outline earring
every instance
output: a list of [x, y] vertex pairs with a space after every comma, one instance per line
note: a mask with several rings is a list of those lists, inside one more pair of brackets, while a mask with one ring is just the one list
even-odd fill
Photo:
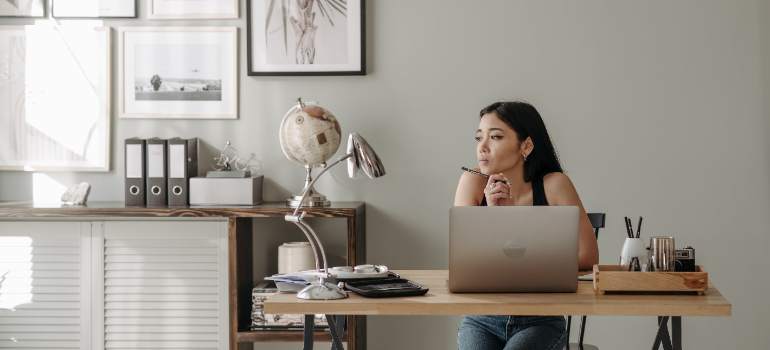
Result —
[[526, 162], [527, 158], [527, 157], [526, 153], [523, 157], [525, 162]]

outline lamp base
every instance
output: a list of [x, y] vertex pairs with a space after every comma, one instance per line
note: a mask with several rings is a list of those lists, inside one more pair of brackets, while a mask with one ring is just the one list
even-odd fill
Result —
[[[326, 199], [326, 196], [316, 193], [316, 196], [306, 196], [301, 206], [304, 207], [315, 207], [330, 206], [330, 201]], [[302, 195], [293, 195], [286, 200], [286, 206], [297, 207], [302, 199]]]
[[[319, 165], [305, 165], [306, 173], [305, 186], [300, 194], [295, 194], [288, 198], [286, 202], [286, 206], [296, 207], [300, 205], [303, 207], [315, 207], [330, 206], [330, 201], [327, 200], [325, 195], [318, 193], [313, 187], [313, 179], [311, 173], [313, 167], [318, 167]], [[326, 168], [326, 163], [324, 163], [319, 166]], [[307, 193], [304, 200], [303, 199], [303, 194]]]
[[329, 283], [312, 282], [312, 284], [306, 287], [296, 294], [298, 299], [313, 300], [322, 300], [343, 299], [348, 297], [347, 292], [346, 292], [336, 285]]

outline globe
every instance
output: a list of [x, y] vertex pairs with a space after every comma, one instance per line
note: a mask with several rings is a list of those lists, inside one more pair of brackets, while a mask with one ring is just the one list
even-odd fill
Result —
[[285, 115], [280, 128], [280, 141], [284, 154], [291, 160], [299, 165], [312, 167], [324, 163], [334, 155], [339, 147], [341, 139], [341, 131], [339, 123], [332, 113], [312, 102], [304, 103], [297, 99], [298, 104]]
[[[312, 180], [311, 172], [313, 167], [325, 166], [325, 162], [335, 154], [339, 147], [341, 139], [341, 132], [339, 124], [334, 115], [314, 102], [303, 103], [298, 97], [297, 105], [287, 112], [281, 124], [279, 134], [282, 149], [287, 158], [306, 169], [305, 185], [303, 191], [295, 194], [288, 198], [286, 204], [290, 206], [327, 206], [331, 204], [325, 196], [319, 193], [311, 186]], [[303, 201], [303, 195], [306, 191], [307, 193]]]

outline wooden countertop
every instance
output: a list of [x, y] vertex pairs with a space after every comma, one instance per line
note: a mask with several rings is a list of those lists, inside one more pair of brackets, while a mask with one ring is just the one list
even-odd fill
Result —
[[[262, 204], [253, 206], [161, 206], [154, 207], [142, 206], [125, 206], [124, 202], [90, 202], [86, 205], [67, 205], [59, 203], [50, 204], [27, 202], [0, 202], [0, 218], [33, 218], [56, 217], [281, 217], [293, 213], [294, 208], [286, 206], [284, 202], [266, 202]], [[341, 202], [333, 201], [330, 207], [306, 207], [301, 210], [307, 212], [306, 217], [353, 217], [365, 211], [365, 202]]]
[[413, 280], [431, 289], [426, 296], [386, 298], [366, 298], [350, 292], [350, 298], [339, 300], [307, 300], [297, 299], [294, 293], [279, 293], [267, 300], [265, 304], [265, 313], [308, 314], [377, 315], [582, 315], [629, 316], [731, 316], [731, 305], [710, 281], [708, 289], [703, 295], [692, 294], [624, 294], [608, 292], [602, 295], [595, 291], [591, 281], [579, 281], [577, 293], [450, 293], [445, 285], [448, 278], [448, 270], [402, 270], [395, 272], [408, 279]]

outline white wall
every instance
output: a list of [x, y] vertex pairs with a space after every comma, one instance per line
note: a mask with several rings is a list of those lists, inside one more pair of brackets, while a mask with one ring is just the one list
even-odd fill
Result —
[[[355, 131], [365, 136], [386, 164], [388, 175], [380, 180], [352, 181], [339, 168], [316, 186], [333, 200], [361, 200], [367, 203], [368, 255], [370, 262], [386, 264], [393, 269], [445, 269], [447, 265], [447, 209], [451, 206], [461, 166], [475, 166], [474, 139], [479, 109], [496, 100], [518, 98], [532, 102], [544, 117], [567, 172], [575, 184], [588, 211], [608, 213], [607, 227], [600, 232], [601, 264], [615, 264], [623, 238], [622, 216], [645, 216], [643, 235], [675, 235], [678, 246], [694, 245], [698, 262], [708, 269], [711, 279], [733, 305], [732, 318], [683, 318], [685, 348], [770, 348], [766, 322], [770, 307], [766, 296], [770, 218], [770, 63], [770, 5], [765, 1], [659, 0], [641, 1], [369, 1], [367, 5], [367, 76], [355, 77], [246, 77], [245, 0], [239, 20], [147, 21], [145, 2], [140, 0], [140, 19], [104, 21], [107, 26], [223, 25], [240, 27], [240, 120], [232, 121], [113, 120], [112, 171], [107, 173], [48, 173], [62, 183], [89, 181], [92, 185], [90, 201], [123, 201], [122, 140], [129, 137], [200, 137], [204, 142], [203, 155], [209, 156], [228, 139], [241, 153], [254, 153], [264, 168], [267, 200], [281, 200], [300, 188], [304, 174], [281, 153], [278, 141], [278, 124], [296, 97], [319, 101], [337, 116], [345, 134]], [[454, 349], [459, 317], [369, 317], [369, 349]], [[654, 339], [654, 317], [589, 317], [586, 341], [602, 348], [648, 349]], [[28, 200], [32, 198], [31, 173], [0, 171], [0, 200]], [[325, 235], [334, 235], [345, 225], [324, 225]], [[0, 19], [1, 24], [29, 24], [32, 20]], [[117, 46], [113, 47], [113, 64], [117, 67]], [[117, 101], [117, 83], [113, 84], [113, 102]], [[274, 221], [274, 230], [286, 228]]]

